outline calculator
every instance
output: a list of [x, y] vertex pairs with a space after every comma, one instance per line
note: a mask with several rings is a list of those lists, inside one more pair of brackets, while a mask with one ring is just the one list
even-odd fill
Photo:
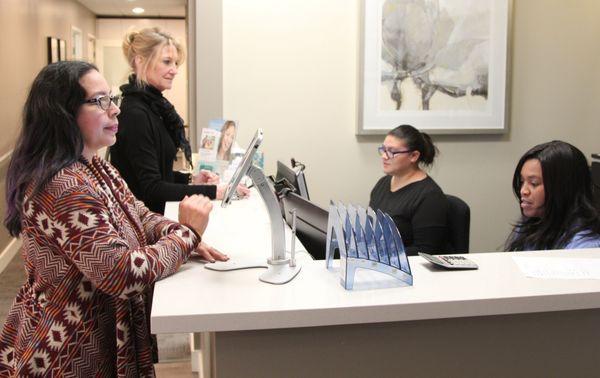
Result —
[[436, 265], [448, 269], [478, 269], [478, 265], [474, 262], [462, 256], [456, 255], [431, 255], [424, 253], [419, 252], [419, 256]]

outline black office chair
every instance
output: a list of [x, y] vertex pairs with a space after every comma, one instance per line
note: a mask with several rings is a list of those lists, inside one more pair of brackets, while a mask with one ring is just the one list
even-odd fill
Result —
[[593, 196], [595, 205], [600, 210], [600, 155], [596, 154], [591, 155], [595, 160], [591, 164], [590, 170], [591, 172]]
[[449, 232], [450, 250], [451, 248], [452, 253], [469, 253], [470, 219], [470, 209], [467, 203], [455, 196], [446, 194], [448, 202], [448, 210], [447, 217]]

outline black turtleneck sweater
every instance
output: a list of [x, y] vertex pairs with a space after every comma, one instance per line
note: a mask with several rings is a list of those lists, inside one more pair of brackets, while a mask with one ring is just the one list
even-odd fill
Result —
[[166, 116], [164, 110], [160, 108], [162, 93], [153, 87], [138, 88], [133, 82], [133, 77], [129, 84], [122, 85], [123, 99], [119, 119], [119, 130], [117, 134], [117, 142], [110, 149], [110, 156], [111, 162], [118, 170], [136, 197], [142, 201], [152, 211], [163, 214], [166, 201], [180, 201], [185, 195], [202, 194], [214, 200], [216, 194], [216, 185], [188, 185], [189, 174], [173, 171], [173, 164], [177, 150], [176, 139], [173, 130], [165, 120]]

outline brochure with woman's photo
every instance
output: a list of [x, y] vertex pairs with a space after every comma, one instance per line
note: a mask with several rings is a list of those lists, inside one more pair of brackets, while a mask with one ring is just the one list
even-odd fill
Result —
[[232, 149], [234, 146], [237, 133], [237, 121], [220, 119], [209, 120], [208, 127], [203, 128], [201, 132], [199, 153], [200, 157], [200, 168], [218, 172], [227, 167], [234, 156], [232, 154]]
[[237, 133], [237, 125], [235, 121], [231, 120], [215, 120], [209, 123], [209, 127], [216, 130], [219, 130], [220, 134], [220, 138], [216, 152], [216, 160], [223, 161], [230, 161], [232, 157], [231, 151], [234, 144]]
[[220, 132], [209, 128], [203, 128], [201, 133], [199, 153], [201, 162], [212, 162], [216, 161], [217, 149], [220, 137]]

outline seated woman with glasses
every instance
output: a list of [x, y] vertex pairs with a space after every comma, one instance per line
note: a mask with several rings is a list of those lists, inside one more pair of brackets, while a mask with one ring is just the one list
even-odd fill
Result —
[[525, 153], [518, 162], [513, 177], [513, 191], [518, 200], [522, 216], [515, 226], [506, 243], [506, 250], [513, 251], [590, 248], [600, 248], [600, 213], [593, 203], [591, 177], [587, 160], [581, 151], [568, 143], [560, 141], [552, 141], [534, 147]]
[[447, 214], [447, 200], [443, 192], [433, 179], [427, 175], [423, 168], [432, 165], [437, 151], [429, 135], [421, 132], [409, 125], [400, 125], [389, 132], [378, 150], [382, 160], [383, 170], [386, 175], [379, 180], [371, 192], [369, 206], [374, 209], [378, 209], [390, 215], [397, 226], [406, 248], [407, 255], [415, 255], [419, 252], [432, 253], [441, 253], [446, 251], [448, 245]]

